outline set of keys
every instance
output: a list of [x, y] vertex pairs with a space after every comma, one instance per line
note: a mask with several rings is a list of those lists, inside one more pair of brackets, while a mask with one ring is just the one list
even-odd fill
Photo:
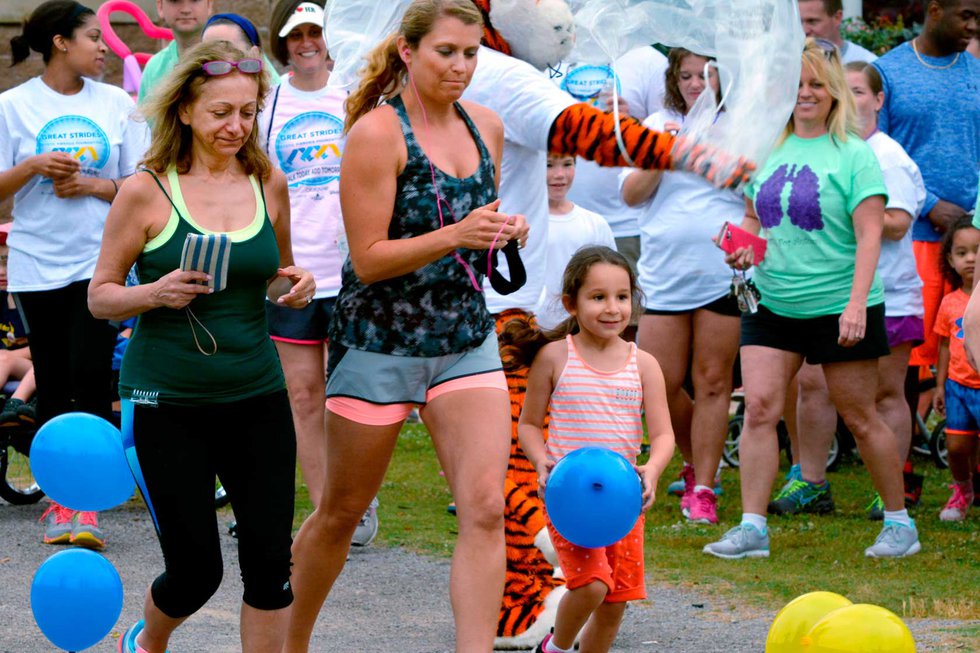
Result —
[[745, 276], [745, 271], [737, 271], [733, 269], [733, 276], [729, 295], [735, 297], [740, 311], [746, 313], [754, 314], [758, 311], [761, 295], [753, 281]]

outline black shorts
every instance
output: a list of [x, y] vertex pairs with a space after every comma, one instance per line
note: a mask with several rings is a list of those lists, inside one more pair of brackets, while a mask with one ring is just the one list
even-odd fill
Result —
[[864, 338], [851, 348], [838, 345], [840, 313], [812, 318], [791, 318], [777, 315], [762, 305], [756, 314], [742, 314], [740, 346], [757, 345], [801, 354], [809, 364], [818, 364], [875, 359], [890, 354], [884, 317], [884, 303], [867, 307], [866, 333]]
[[336, 299], [334, 297], [313, 300], [308, 306], [298, 310], [266, 302], [266, 312], [270, 335], [274, 341], [305, 345], [318, 345], [328, 340], [328, 330]]
[[705, 310], [725, 316], [736, 317], [741, 315], [736, 298], [728, 292], [725, 295], [702, 306], [693, 309], [683, 310], [664, 310], [647, 308], [644, 312], [645, 315], [682, 315], [692, 313], [698, 310]]

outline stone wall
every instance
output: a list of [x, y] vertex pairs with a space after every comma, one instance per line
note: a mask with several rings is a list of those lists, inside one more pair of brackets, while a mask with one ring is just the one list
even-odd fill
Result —
[[[10, 39], [21, 33], [22, 20], [40, 3], [36, 0], [1, 0], [0, 5], [0, 74], [0, 93], [44, 72], [41, 57], [34, 52], [28, 60], [11, 69]], [[268, 23], [275, 0], [213, 0], [213, 12], [236, 12], [248, 18], [258, 27], [264, 45], [268, 45]], [[135, 52], [157, 52], [165, 43], [146, 38], [140, 28], [132, 22], [126, 14], [118, 13], [113, 15], [113, 20], [119, 20], [113, 27], [121, 39]], [[122, 61], [110, 52], [108, 56], [104, 82], [122, 85]], [[157, 19], [154, 0], [135, 0], [152, 18]], [[0, 223], [9, 220], [11, 204], [9, 199], [0, 203]], [[83, 0], [83, 4], [96, 8], [102, 3]]]

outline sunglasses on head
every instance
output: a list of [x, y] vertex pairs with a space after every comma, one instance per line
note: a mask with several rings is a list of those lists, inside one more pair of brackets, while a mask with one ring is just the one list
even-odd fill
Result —
[[826, 39], [820, 38], [814, 38], [813, 41], [821, 50], [827, 60], [831, 60], [836, 55], [838, 59], [840, 56], [839, 48], [832, 42]]
[[218, 60], [214, 61], [209, 61], [202, 64], [202, 68], [205, 73], [210, 76], [221, 76], [230, 73], [233, 69], [237, 69], [240, 73], [249, 74], [256, 74], [261, 72], [263, 68], [263, 63], [260, 59], [248, 58], [235, 62]]

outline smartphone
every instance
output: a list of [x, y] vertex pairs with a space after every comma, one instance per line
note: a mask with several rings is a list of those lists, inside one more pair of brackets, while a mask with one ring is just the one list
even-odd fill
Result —
[[211, 288], [216, 292], [223, 290], [227, 285], [227, 279], [231, 248], [231, 239], [225, 234], [202, 234], [188, 233], [183, 244], [180, 262], [180, 269], [184, 271], [194, 271], [205, 272], [211, 276], [211, 280], [201, 283]]
[[767, 246], [767, 241], [729, 222], [724, 222], [716, 241], [717, 246], [730, 255], [740, 248], [752, 248], [753, 254], [753, 265], [757, 265], [763, 260]]

